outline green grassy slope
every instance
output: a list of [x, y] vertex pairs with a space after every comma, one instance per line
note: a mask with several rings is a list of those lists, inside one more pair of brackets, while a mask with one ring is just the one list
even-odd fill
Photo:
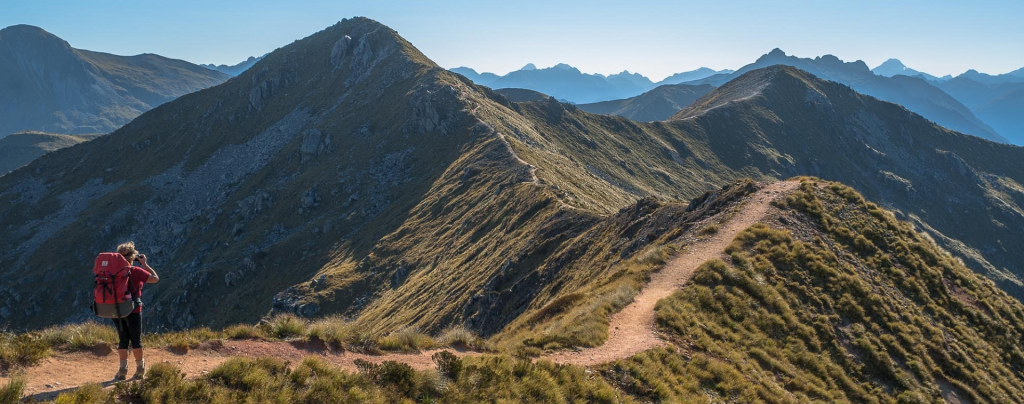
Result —
[[640, 95], [631, 98], [578, 105], [579, 108], [592, 113], [621, 116], [637, 121], [645, 122], [662, 121], [670, 118], [685, 107], [714, 89], [710, 84], [696, 85], [674, 84], [659, 86]]
[[658, 305], [658, 323], [677, 348], [650, 351], [609, 367], [602, 373], [629, 393], [656, 400], [683, 401], [800, 402], [959, 402], [988, 403], [1017, 402], [1024, 399], [1021, 381], [1024, 377], [1024, 306], [944, 252], [924, 236], [844, 185], [807, 181], [785, 203], [789, 211], [767, 224], [755, 226], [738, 236], [729, 250], [731, 262], [711, 261], [698, 270], [690, 284]]
[[[93, 385], [65, 394], [58, 402], [132, 402], [155, 403], [264, 401], [287, 402], [425, 402], [630, 403], [637, 402], [852, 403], [1001, 403], [1022, 401], [1024, 372], [1024, 306], [941, 250], [924, 235], [842, 184], [805, 179], [800, 188], [786, 197], [778, 214], [740, 234], [728, 249], [728, 259], [707, 261], [684, 288], [657, 305], [658, 326], [671, 345], [643, 352], [631, 358], [591, 368], [511, 357], [504, 354], [462, 358], [441, 354], [435, 356], [436, 371], [415, 371], [402, 363], [361, 364], [357, 373], [342, 372], [314, 357], [290, 367], [276, 358], [235, 359], [194, 380], [185, 380], [174, 364], [156, 364], [143, 384], [125, 384], [106, 392]], [[653, 214], [639, 221], [649, 225], [663, 215]]]
[[50, 152], [75, 145], [96, 138], [102, 134], [67, 135], [38, 132], [19, 132], [0, 139], [0, 176], [27, 164], [42, 155]]
[[[147, 315], [154, 328], [182, 329], [250, 322], [273, 312], [311, 317], [338, 313], [380, 335], [414, 326], [430, 334], [460, 323], [511, 346], [537, 348], [600, 344], [607, 312], [623, 304], [658, 260], [645, 260], [643, 254], [660, 246], [667, 231], [632, 233], [629, 215], [693, 198], [744, 177], [763, 179], [809, 174], [846, 181], [912, 220], [1012, 292], [1019, 273], [1015, 250], [997, 248], [1017, 233], [1020, 190], [1019, 150], [948, 131], [904, 110], [788, 67], [754, 71], [704, 97], [685, 119], [651, 123], [591, 114], [551, 99], [518, 103], [438, 67], [393, 31], [373, 21], [359, 18], [345, 21], [271, 53], [252, 68], [225, 84], [181, 97], [139, 117], [120, 130], [82, 146], [55, 152], [0, 180], [0, 261], [16, 280], [43, 286], [31, 289], [0, 279], [6, 297], [0, 306], [0, 318], [7, 324], [30, 328], [90, 318], [82, 288], [91, 278], [78, 267], [123, 239], [133, 239], [158, 263], [164, 282], [146, 289]], [[550, 306], [567, 315], [534, 317]], [[576, 316], [588, 307], [601, 307], [595, 316]], [[682, 228], [689, 219], [677, 217], [669, 221]], [[629, 281], [610, 286], [621, 271]], [[576, 319], [555, 327], [558, 316]]]

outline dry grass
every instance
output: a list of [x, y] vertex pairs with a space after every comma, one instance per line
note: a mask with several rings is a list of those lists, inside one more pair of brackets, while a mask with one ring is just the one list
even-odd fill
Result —
[[381, 350], [390, 351], [415, 352], [422, 350], [435, 348], [439, 345], [428, 335], [424, 334], [414, 327], [408, 327], [388, 335], [378, 340], [377, 345]]

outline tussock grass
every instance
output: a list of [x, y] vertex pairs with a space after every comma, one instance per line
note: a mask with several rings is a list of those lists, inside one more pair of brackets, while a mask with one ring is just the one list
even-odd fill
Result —
[[90, 349], [99, 345], [109, 345], [115, 343], [117, 339], [116, 331], [111, 324], [103, 324], [95, 322], [86, 322], [79, 324], [63, 325], [51, 327], [39, 331], [19, 334], [7, 332], [0, 333], [0, 368], [8, 369], [15, 366], [32, 364], [50, 355], [56, 350], [77, 350]]
[[0, 387], [0, 404], [14, 404], [20, 402], [25, 386], [26, 382], [23, 376], [16, 375], [10, 379], [9, 382]]
[[103, 386], [96, 383], [91, 383], [69, 392], [62, 393], [52, 402], [55, 404], [95, 404], [106, 403], [114, 401], [114, 397], [113, 392], [104, 391]]
[[378, 340], [378, 346], [381, 350], [390, 351], [414, 352], [422, 350], [434, 348], [438, 345], [430, 336], [423, 333], [414, 327], [408, 327], [388, 335]]
[[279, 359], [269, 358], [256, 359], [244, 358], [231, 359], [200, 378], [188, 381], [173, 364], [158, 363], [151, 368], [146, 381], [135, 391], [125, 392], [118, 398], [124, 402], [169, 403], [209, 403], [214, 404], [243, 402], [312, 403], [384, 403], [441, 402], [464, 403], [490, 402], [553, 403], [633, 403], [632, 398], [621, 395], [599, 377], [593, 377], [580, 367], [555, 365], [549, 362], [534, 362], [503, 357], [461, 359], [448, 352], [436, 354], [438, 370], [416, 371], [407, 365], [396, 362], [373, 363], [357, 361], [358, 372], [343, 371], [316, 357], [306, 358], [290, 372]]
[[174, 332], [147, 334], [143, 334], [143, 346], [164, 346], [177, 351], [186, 352], [206, 341], [223, 338], [223, 332], [217, 332], [205, 327]]
[[443, 346], [467, 349], [481, 350], [485, 350], [489, 349], [489, 344], [475, 333], [462, 325], [456, 325], [445, 328], [436, 339], [436, 342]]
[[717, 224], [712, 224], [702, 229], [699, 233], [701, 235], [712, 235], [718, 233], [721, 227]]
[[276, 315], [261, 325], [265, 333], [272, 338], [285, 339], [304, 336], [306, 332], [307, 321], [290, 314]]
[[242, 324], [238, 324], [227, 327], [223, 331], [223, 337], [229, 339], [255, 339], [266, 338], [266, 334], [263, 329], [257, 326]]

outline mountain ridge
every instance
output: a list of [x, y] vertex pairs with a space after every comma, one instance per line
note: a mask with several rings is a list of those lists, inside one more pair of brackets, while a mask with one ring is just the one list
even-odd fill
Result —
[[[1020, 297], [1018, 251], [997, 248], [1020, 223], [1021, 150], [943, 129], [905, 109], [795, 69], [776, 67], [749, 72], [732, 85], [746, 98], [727, 95], [728, 85], [704, 96], [727, 101], [685, 119], [651, 123], [591, 114], [551, 98], [518, 103], [437, 66], [392, 30], [370, 19], [349, 19], [278, 50], [226, 84], [190, 94], [148, 112], [112, 134], [83, 145], [51, 153], [0, 180], [0, 228], [13, 229], [0, 242], [0, 263], [10, 268], [56, 267], [46, 287], [1, 302], [0, 318], [33, 329], [48, 319], [75, 320], [89, 315], [75, 287], [85, 281], [60, 270], [131, 237], [162, 266], [166, 280], [147, 297], [154, 326], [176, 329], [250, 321], [268, 314], [343, 315], [365, 329], [383, 333], [410, 327], [432, 332], [457, 323], [515, 346], [586, 346], [598, 340], [602, 311], [586, 310], [592, 304], [610, 308], [634, 294], [643, 274], [655, 265], [639, 258], [668, 232], [661, 226], [635, 228], [629, 224], [659, 205], [655, 199], [688, 200], [742, 178], [771, 179], [811, 174], [847, 182], [906, 215], [971, 265]], [[534, 315], [562, 296], [579, 294], [570, 311], [581, 316], [554, 323]], [[43, 299], [60, 303], [26, 313], [11, 309]], [[621, 288], [600, 289], [607, 279], [625, 279]], [[960, 200], [944, 200], [950, 189], [960, 190]], [[69, 252], [57, 260], [44, 252], [53, 249]], [[199, 304], [187, 296], [201, 296], [218, 304]], [[13, 275], [33, 283], [35, 273]], [[160, 157], [142, 162], [136, 155]], [[978, 231], [963, 232], [968, 222]]]

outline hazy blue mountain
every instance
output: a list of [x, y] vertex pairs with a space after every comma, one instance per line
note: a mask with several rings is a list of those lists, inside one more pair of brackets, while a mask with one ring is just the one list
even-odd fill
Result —
[[1014, 144], [1024, 146], [1024, 86], [1016, 86], [1018, 87], [990, 100], [975, 109], [975, 113], [1007, 138]]
[[1024, 82], [1008, 82], [985, 84], [962, 75], [953, 79], [935, 84], [941, 89], [955, 98], [973, 111], [977, 116], [995, 129], [1001, 135], [1005, 137], [1013, 144], [1024, 145], [1024, 105], [1021, 101], [1021, 96], [1024, 92]]
[[890, 58], [871, 71], [880, 76], [891, 77], [898, 75], [903, 75], [913, 77], [919, 77], [927, 80], [936, 81], [942, 81], [952, 79], [951, 75], [939, 77], [913, 69], [908, 67], [899, 60], [894, 58]]
[[235, 65], [224, 65], [202, 64], [203, 67], [223, 73], [232, 76], [236, 76], [248, 69], [264, 57], [263, 56], [255, 57], [250, 56], [249, 58]]
[[610, 75], [605, 78], [609, 81], [618, 85], [624, 88], [632, 87], [635, 88], [651, 88], [655, 85], [650, 79], [638, 73], [631, 73], [627, 70], [619, 73]]
[[671, 85], [662, 85], [640, 95], [631, 98], [593, 103], [576, 105], [582, 110], [593, 113], [622, 116], [636, 121], [649, 122], [666, 120], [696, 100], [713, 90], [715, 87], [708, 84], [700, 85], [673, 84]]
[[487, 86], [501, 77], [497, 75], [489, 72], [479, 73], [473, 69], [468, 67], [457, 67], [448, 70], [462, 75], [466, 77], [476, 84]]
[[728, 69], [719, 70], [717, 71], [706, 67], [702, 67], [695, 70], [673, 74], [659, 82], [655, 85], [679, 84], [696, 80], [700, 80], [718, 74], [730, 74], [735, 71]]
[[972, 69], [956, 77], [966, 78], [985, 84], [998, 84], [1016, 82], [1024, 82], [1024, 68], [1009, 73], [994, 75], [979, 72], [976, 70]]
[[540, 92], [561, 100], [567, 100], [574, 103], [586, 103], [625, 98], [631, 97], [642, 93], [651, 88], [650, 80], [645, 77], [625, 72], [607, 77], [599, 74], [586, 74], [567, 64], [561, 63], [552, 67], [540, 69], [535, 68], [534, 64], [529, 64], [521, 70], [513, 71], [489, 84], [488, 86], [496, 89], [505, 88], [519, 88], [528, 89]]
[[0, 137], [16, 132], [30, 130], [67, 134], [98, 133], [112, 132], [142, 113], [185, 94], [225, 82], [230, 76], [180, 60], [171, 59], [152, 54], [121, 56], [73, 48], [64, 40], [40, 28], [27, 25], [16, 25], [0, 30], [0, 131]]
[[692, 81], [687, 84], [710, 84], [719, 86], [747, 72], [772, 65], [786, 65], [796, 67], [819, 77], [844, 84], [859, 92], [890, 102], [898, 104], [939, 124], [953, 130], [1004, 143], [1008, 141], [956, 99], [924, 79], [900, 75], [889, 77], [880, 76], [871, 71], [863, 61], [845, 62], [832, 55], [824, 55], [813, 59], [790, 56], [777, 48], [729, 75], [715, 75], [702, 80]]

